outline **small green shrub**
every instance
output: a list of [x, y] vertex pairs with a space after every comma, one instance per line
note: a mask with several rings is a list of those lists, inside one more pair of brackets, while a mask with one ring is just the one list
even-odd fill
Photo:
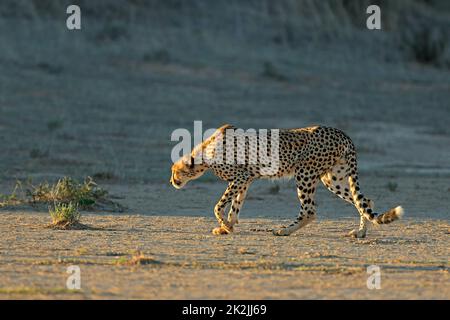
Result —
[[93, 174], [92, 177], [97, 180], [114, 180], [119, 178], [112, 172], [108, 171], [107, 171], [101, 171]]
[[48, 150], [44, 151], [40, 149], [36, 148], [34, 148], [30, 150], [29, 154], [31, 159], [45, 158], [49, 156], [49, 154]]
[[66, 176], [60, 179], [56, 183], [52, 184], [47, 182], [43, 182], [37, 185], [33, 185], [31, 179], [24, 182], [18, 180], [12, 193], [8, 195], [0, 195], [0, 207], [19, 205], [31, 205], [35, 208], [39, 208], [42, 205], [46, 205], [45, 210], [49, 204], [60, 203], [67, 204], [72, 203], [82, 210], [100, 210], [114, 212], [123, 212], [125, 207], [109, 198], [108, 192], [104, 189], [99, 187], [91, 177], [88, 177], [81, 183], [76, 180]]
[[52, 132], [62, 128], [64, 123], [63, 122], [62, 120], [51, 120], [47, 122], [47, 127], [50, 132]]
[[0, 194], [0, 207], [10, 206], [13, 205], [17, 205], [21, 203], [21, 201], [18, 196], [17, 193], [18, 187], [19, 189], [21, 185], [20, 182], [17, 182], [11, 194]]
[[274, 184], [276, 185], [271, 186], [269, 190], [269, 193], [272, 194], [278, 194], [280, 191], [280, 185], [278, 184]]
[[153, 52], [148, 53], [144, 54], [143, 58], [144, 62], [153, 63], [168, 64], [172, 61], [169, 51], [165, 49], [160, 49]]
[[407, 52], [416, 62], [437, 67], [445, 65], [444, 55], [447, 45], [447, 38], [444, 32], [438, 28], [423, 25], [409, 32], [402, 33], [401, 37], [401, 48]]
[[395, 192], [397, 190], [398, 186], [399, 185], [395, 182], [389, 182], [386, 187], [387, 187], [388, 190], [392, 192]]
[[266, 61], [263, 65], [263, 69], [262, 76], [268, 78], [278, 81], [286, 81], [289, 79], [281, 73], [272, 62]]
[[117, 22], [111, 22], [107, 24], [96, 34], [95, 40], [99, 42], [106, 43], [118, 41], [129, 38], [130, 36], [127, 26], [125, 24]]
[[69, 228], [74, 225], [78, 224], [81, 216], [80, 212], [78, 211], [78, 207], [71, 202], [67, 204], [63, 203], [54, 203], [53, 207], [49, 207], [49, 212], [52, 219], [52, 225], [65, 228]]

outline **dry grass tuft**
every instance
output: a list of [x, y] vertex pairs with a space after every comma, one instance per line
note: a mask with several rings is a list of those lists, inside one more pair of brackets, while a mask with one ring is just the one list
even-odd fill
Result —
[[54, 206], [49, 208], [49, 212], [52, 219], [52, 224], [49, 225], [50, 228], [64, 230], [69, 230], [67, 229], [74, 230], [84, 229], [87, 227], [82, 224], [79, 221], [81, 217], [81, 213], [78, 211], [78, 207], [72, 203], [65, 204], [63, 203], [55, 203]]
[[139, 250], [138, 250], [132, 254], [131, 257], [127, 258], [128, 257], [122, 257], [117, 260], [117, 264], [120, 265], [143, 265], [160, 264], [160, 261], [156, 260], [151, 257], [147, 256]]
[[17, 194], [17, 191], [20, 186], [18, 185], [20, 184], [16, 184], [11, 194], [7, 195], [5, 194], [0, 194], [0, 208], [2, 207], [19, 205], [22, 203], [20, 199]]
[[65, 177], [58, 180], [56, 184], [42, 183], [36, 186], [30, 185], [26, 193], [31, 197], [31, 201], [35, 203], [50, 203], [54, 202], [67, 203], [72, 202], [81, 208], [87, 209], [93, 206], [97, 200], [104, 199], [108, 194], [106, 190], [99, 188], [92, 178], [88, 177], [85, 179], [83, 183], [79, 183], [75, 180], [69, 177]]
[[0, 195], [0, 207], [11, 206], [22, 204], [29, 204], [35, 207], [41, 205], [67, 204], [71, 203], [81, 210], [99, 210], [115, 212], [123, 212], [125, 207], [116, 202], [111, 200], [107, 190], [100, 188], [92, 178], [88, 177], [81, 183], [74, 179], [66, 176], [60, 179], [55, 183], [51, 184], [47, 182], [43, 182], [37, 185], [33, 185], [31, 181], [23, 182], [18, 180], [13, 191], [10, 195]]
[[389, 191], [394, 192], [397, 190], [398, 186], [399, 185], [395, 182], [390, 181], [390, 182], [387, 183], [386, 187]]

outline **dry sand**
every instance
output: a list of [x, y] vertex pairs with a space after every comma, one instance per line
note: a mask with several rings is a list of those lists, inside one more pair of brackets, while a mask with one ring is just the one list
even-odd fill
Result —
[[[180, 200], [173, 202], [172, 211], [183, 216], [164, 216], [154, 197], [171, 197], [171, 189], [155, 185], [127, 187], [110, 185], [110, 189], [126, 198], [125, 204], [136, 203], [140, 208], [118, 215], [103, 214], [98, 212], [85, 213], [82, 222], [98, 230], [53, 230], [45, 228], [50, 219], [47, 213], [27, 210], [3, 210], [0, 214], [0, 298], [125, 299], [384, 299], [450, 299], [449, 273], [449, 243], [450, 227], [443, 204], [448, 196], [447, 179], [423, 179], [423, 191], [426, 196], [433, 193], [443, 195], [442, 201], [425, 201], [409, 196], [407, 190], [414, 188], [413, 179], [397, 179], [400, 191], [389, 191], [384, 185], [384, 178], [374, 176], [369, 179], [372, 193], [385, 200], [376, 206], [386, 208], [402, 203], [407, 211], [405, 219], [386, 226], [370, 228], [366, 239], [353, 239], [344, 237], [345, 233], [358, 225], [357, 211], [320, 187], [318, 196], [319, 210], [318, 220], [290, 237], [276, 237], [264, 230], [288, 222], [298, 209], [293, 188], [290, 182], [283, 183], [278, 194], [271, 190], [272, 184], [265, 182], [252, 188], [235, 233], [227, 236], [213, 236], [210, 232], [216, 223], [211, 213], [203, 212], [221, 191], [223, 185], [216, 183], [192, 183], [191, 188], [176, 193]], [[81, 267], [81, 291], [66, 290], [67, 269], [71, 264]], [[368, 265], [378, 265], [381, 269], [381, 289], [369, 290], [366, 286]], [[144, 256], [143, 265], [127, 264], [138, 249]], [[191, 197], [195, 194], [206, 201], [197, 203]], [[278, 214], [279, 218], [264, 218], [265, 214], [274, 216]]]

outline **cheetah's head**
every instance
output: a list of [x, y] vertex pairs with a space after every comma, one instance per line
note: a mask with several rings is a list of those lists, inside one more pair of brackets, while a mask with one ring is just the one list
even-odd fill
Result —
[[185, 184], [191, 180], [194, 180], [200, 177], [204, 173], [207, 168], [203, 164], [194, 164], [194, 158], [190, 155], [186, 155], [173, 164], [172, 169], [172, 173], [171, 177], [170, 182], [176, 189], [181, 189]]

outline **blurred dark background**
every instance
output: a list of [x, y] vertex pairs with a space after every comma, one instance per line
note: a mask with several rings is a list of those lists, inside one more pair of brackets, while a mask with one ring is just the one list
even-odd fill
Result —
[[[166, 183], [171, 165], [170, 152], [175, 143], [170, 141], [170, 133], [177, 128], [193, 129], [193, 120], [202, 120], [205, 129], [228, 123], [244, 128], [283, 128], [320, 124], [339, 127], [353, 137], [359, 151], [362, 169], [369, 172], [450, 173], [450, 143], [450, 1], [440, 0], [349, 1], [277, 0], [241, 1], [175, 0], [155, 1], [133, 0], [58, 1], [44, 0], [1, 0], [0, 5], [0, 139], [2, 150], [0, 165], [2, 181], [27, 178], [49, 179], [67, 175], [82, 177], [89, 175], [116, 181], [143, 183]], [[81, 6], [81, 30], [71, 31], [66, 28], [66, 8], [70, 3]], [[368, 30], [366, 9], [371, 3], [381, 6], [382, 30]]]

